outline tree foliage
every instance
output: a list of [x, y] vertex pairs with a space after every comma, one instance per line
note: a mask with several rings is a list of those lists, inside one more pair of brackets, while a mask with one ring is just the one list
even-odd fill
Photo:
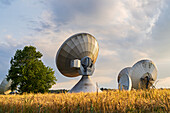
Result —
[[56, 78], [55, 78], [53, 69], [44, 65], [40, 58], [43, 56], [39, 51], [37, 52], [35, 47], [31, 46], [25, 46], [23, 50], [17, 50], [14, 56], [15, 57], [12, 57], [10, 62], [11, 66], [8, 73], [7, 78], [7, 80], [11, 79], [12, 80], [11, 89], [14, 90], [18, 89], [18, 91], [22, 93], [25, 92], [29, 93], [32, 92], [36, 93], [40, 92], [42, 93], [46, 92], [55, 84]]

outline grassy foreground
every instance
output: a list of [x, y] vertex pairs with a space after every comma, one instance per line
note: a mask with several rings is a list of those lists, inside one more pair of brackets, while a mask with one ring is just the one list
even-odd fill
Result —
[[47, 113], [73, 113], [78, 112], [85, 113], [90, 112], [88, 113], [101, 112], [109, 113], [112, 112], [170, 112], [170, 90], [159, 90], [155, 89], [153, 90], [149, 90], [143, 91], [145, 90], [131, 91], [107, 91], [100, 93], [83, 93], [71, 94], [67, 93], [57, 94], [36, 94], [14, 95], [0, 95], [0, 113], [6, 113], [4, 112], [15, 113]]

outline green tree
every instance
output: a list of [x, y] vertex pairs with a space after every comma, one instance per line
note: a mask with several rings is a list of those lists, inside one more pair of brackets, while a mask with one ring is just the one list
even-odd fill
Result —
[[12, 79], [11, 90], [15, 90], [18, 89], [18, 91], [22, 93], [25, 92], [29, 93], [32, 92], [36, 93], [41, 92], [41, 93], [48, 92], [49, 88], [50, 88], [55, 84], [56, 78], [55, 78], [53, 69], [44, 65], [40, 58], [43, 56], [39, 51], [37, 52], [35, 47], [31, 46], [25, 46], [23, 50], [17, 50], [14, 56], [15, 57], [12, 57], [10, 62], [11, 66], [8, 73], [7, 77], [7, 81], [8, 80]]

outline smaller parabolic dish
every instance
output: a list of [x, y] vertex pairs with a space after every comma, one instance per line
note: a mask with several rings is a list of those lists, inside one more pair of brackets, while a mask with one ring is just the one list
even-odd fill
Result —
[[72, 68], [71, 63], [75, 63], [77, 67], [79, 64], [81, 63], [76, 61], [80, 60], [85, 57], [89, 57], [92, 61], [94, 65], [96, 61], [98, 55], [99, 47], [97, 40], [91, 34], [85, 33], [78, 33], [80, 34], [76, 34], [67, 39], [61, 46], [58, 51], [56, 57], [56, 64], [58, 69], [64, 76], [69, 77], [75, 77], [80, 75], [79, 71], [80, 70], [76, 68]]
[[128, 68], [123, 68], [125, 69], [121, 70], [118, 76], [118, 89], [123, 90], [121, 89], [127, 90], [131, 90], [132, 84], [131, 77], [130, 79], [129, 73], [131, 69], [131, 67], [126, 67]]
[[132, 88], [138, 89], [141, 88], [146, 88], [146, 89], [153, 85], [154, 81], [155, 82], [157, 78], [157, 69], [154, 63], [150, 60], [143, 60], [139, 61], [135, 64], [133, 65], [131, 70], [129, 74], [131, 78], [132, 82]]
[[1, 82], [0, 87], [0, 94], [4, 94], [6, 91], [10, 90], [10, 86], [12, 82], [10, 79], [9, 82], [6, 80], [6, 78]]

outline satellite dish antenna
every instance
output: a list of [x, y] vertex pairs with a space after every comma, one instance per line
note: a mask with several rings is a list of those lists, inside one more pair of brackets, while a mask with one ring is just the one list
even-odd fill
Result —
[[97, 40], [91, 35], [87, 33], [78, 33], [80, 34], [76, 34], [67, 39], [61, 46], [58, 51], [56, 57], [56, 64], [58, 69], [64, 76], [69, 77], [76, 77], [80, 75], [83, 75], [81, 79], [70, 91], [71, 93], [74, 92], [94, 92], [98, 91], [98, 89], [92, 82], [90, 78], [90, 77], [93, 73], [95, 69], [94, 65], [96, 61], [98, 55], [99, 47]]
[[139, 61], [135, 64], [133, 66], [129, 74], [132, 80], [132, 88], [138, 89], [140, 88], [144, 88], [148, 89], [151, 85], [152, 86], [155, 81], [156, 81], [157, 77], [157, 69], [154, 63], [150, 60], [142, 60], [140, 61]]
[[12, 82], [13, 81], [9, 80], [9, 83], [6, 78], [1, 82], [0, 87], [0, 94], [4, 94], [6, 91], [10, 90], [10, 87]]
[[131, 79], [129, 75], [129, 73], [131, 69], [131, 67], [127, 67], [127, 68], [122, 69], [119, 74], [118, 77], [118, 89], [123, 90], [121, 89], [127, 90], [131, 90], [132, 84]]

